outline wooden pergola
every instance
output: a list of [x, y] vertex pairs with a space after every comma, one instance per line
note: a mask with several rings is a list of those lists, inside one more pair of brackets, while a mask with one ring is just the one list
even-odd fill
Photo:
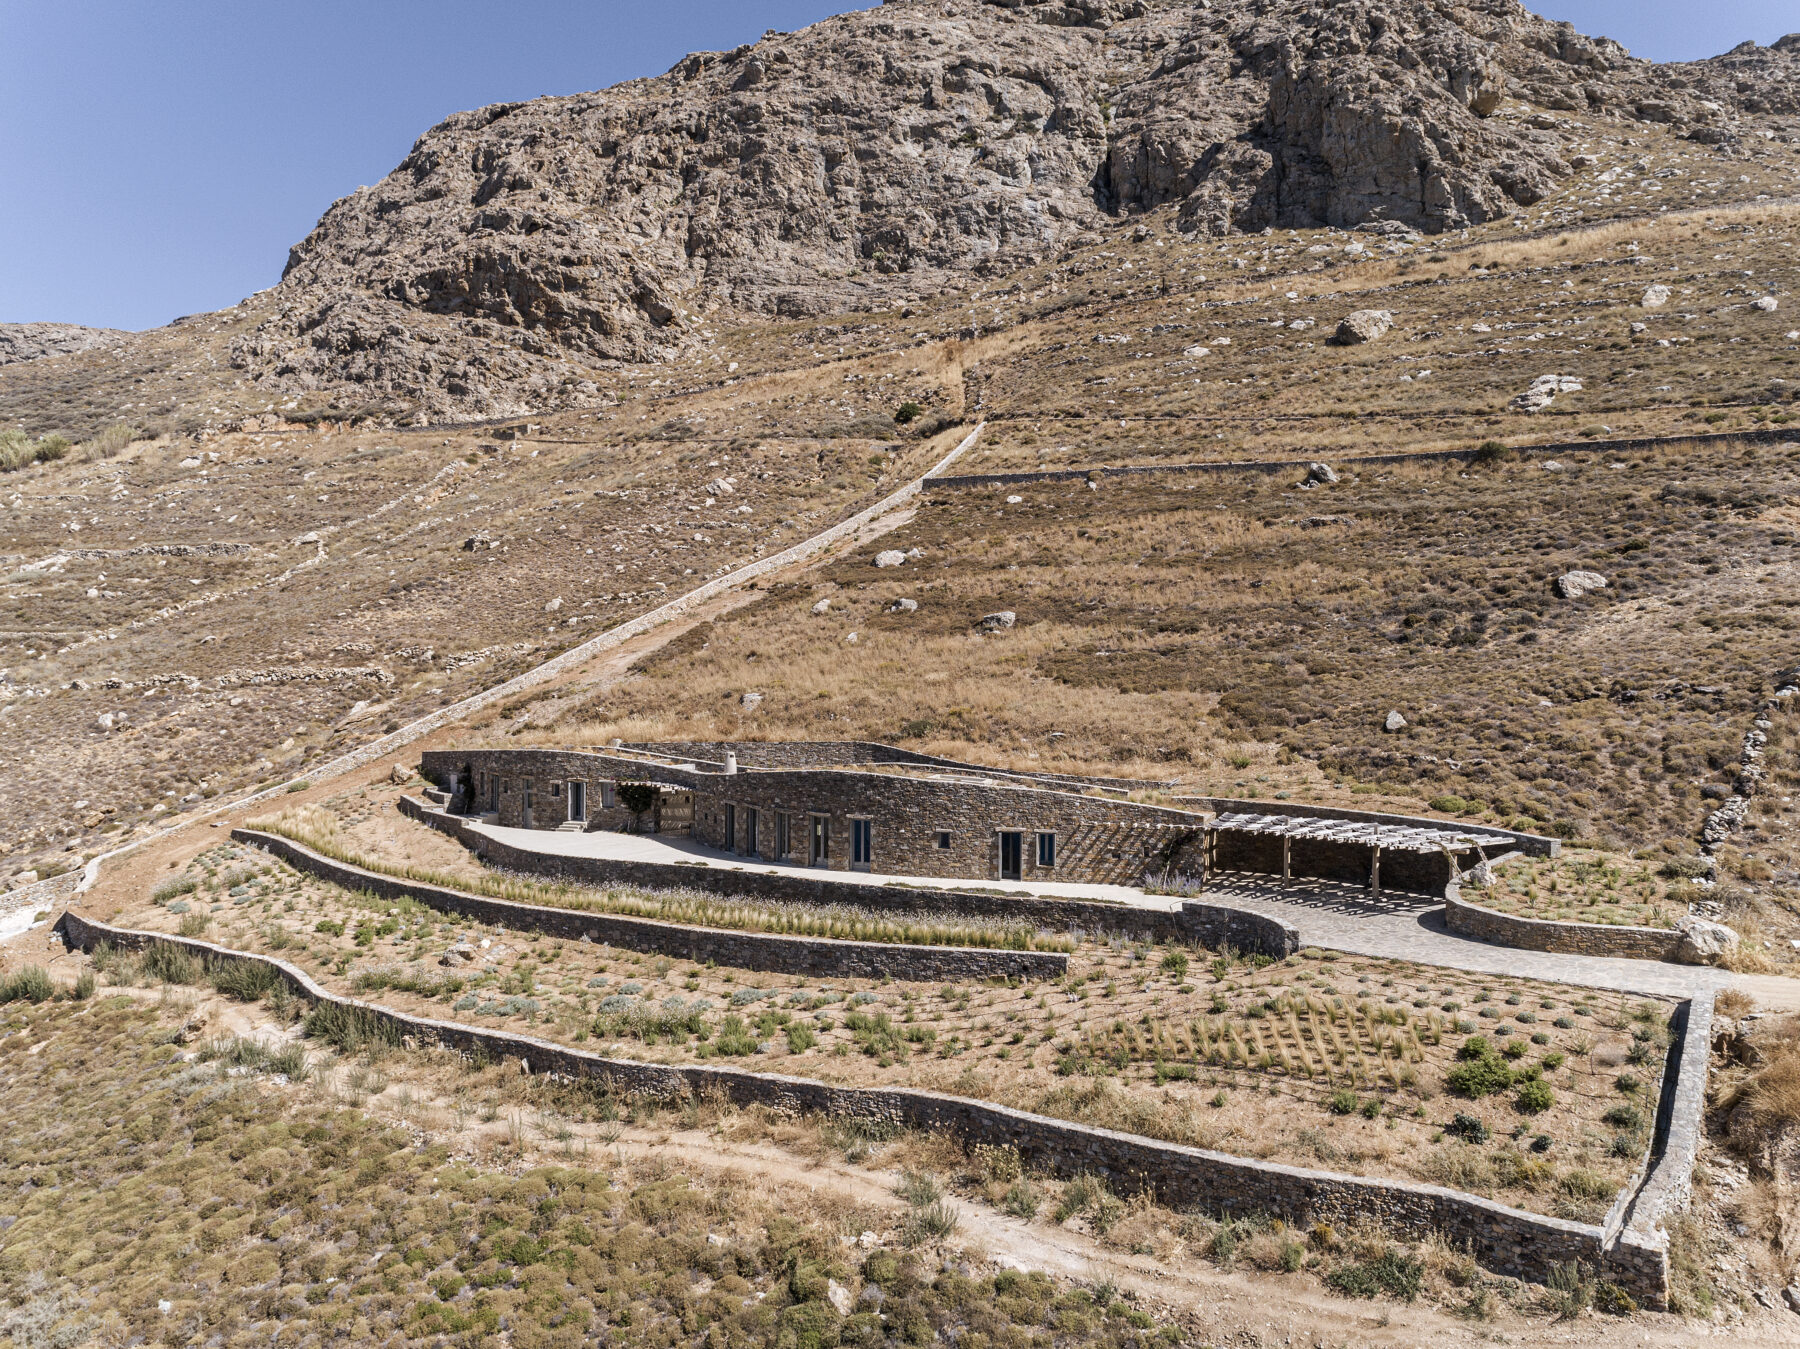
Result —
[[1282, 880], [1292, 880], [1292, 843], [1296, 838], [1365, 847], [1370, 850], [1368, 887], [1371, 895], [1380, 895], [1380, 862], [1383, 851], [1422, 854], [1456, 854], [1474, 848], [1485, 854], [1489, 849], [1504, 849], [1512, 843], [1505, 835], [1474, 832], [1456, 829], [1271, 814], [1228, 812], [1216, 816], [1205, 825], [1207, 857], [1211, 859], [1217, 834], [1227, 832], [1280, 837], [1282, 844]]

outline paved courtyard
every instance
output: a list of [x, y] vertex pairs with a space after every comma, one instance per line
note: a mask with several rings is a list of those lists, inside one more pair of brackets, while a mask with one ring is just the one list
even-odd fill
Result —
[[[1716, 969], [1628, 959], [1532, 952], [1483, 942], [1452, 933], [1444, 926], [1441, 902], [1430, 898], [1389, 892], [1374, 901], [1359, 887], [1307, 879], [1288, 883], [1243, 874], [1218, 877], [1200, 899], [1281, 918], [1296, 927], [1304, 944], [1356, 954], [1399, 959], [1481, 973], [1505, 974], [1610, 990], [1683, 997], [1708, 994], [1735, 981], [1731, 974]], [[588, 833], [531, 830], [476, 823], [474, 829], [508, 845], [546, 855], [704, 866], [716, 869], [818, 874], [808, 867], [748, 859], [680, 837], [599, 831]], [[1052, 898], [1113, 900], [1142, 908], [1175, 909], [1183, 900], [1122, 885], [929, 878], [834, 870], [826, 873], [831, 881], [875, 887], [894, 885], [1009, 891]]]

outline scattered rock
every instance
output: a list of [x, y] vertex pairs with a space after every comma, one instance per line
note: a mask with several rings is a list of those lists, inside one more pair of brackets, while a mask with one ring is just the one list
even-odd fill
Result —
[[319, 545], [322, 541], [322, 537], [318, 532], [312, 531], [301, 535], [294, 540], [295, 546]]
[[1352, 312], [1340, 321], [1332, 341], [1338, 345], [1357, 345], [1377, 340], [1389, 332], [1393, 322], [1392, 312], [1384, 310], [1369, 309]]
[[877, 568], [891, 568], [903, 565], [906, 560], [906, 554], [899, 550], [884, 550], [875, 555], [874, 564]]
[[850, 1316], [854, 1306], [853, 1295], [849, 1289], [835, 1280], [827, 1279], [827, 1299], [840, 1316]]
[[725, 478], [720, 478], [708, 484], [705, 490], [715, 496], [721, 496], [733, 494], [736, 489], [732, 481]]
[[394, 762], [391, 768], [390, 775], [391, 782], [395, 784], [404, 784], [410, 781], [413, 775], [411, 769], [402, 762]]
[[1021, 504], [1023, 500], [1022, 496], [1018, 495], [1010, 495], [1005, 498], [1006, 504]]
[[1789, 1310], [1800, 1315], [1800, 1283], [1791, 1283], [1782, 1290], [1782, 1297]]
[[754, 711], [762, 704], [764, 696], [761, 692], [751, 691], [743, 694], [740, 700], [742, 708], [746, 711]]
[[473, 963], [477, 957], [477, 952], [474, 946], [466, 942], [453, 945], [441, 956], [439, 962], [441, 966], [452, 967]]
[[1563, 599], [1573, 599], [1596, 590], [1607, 588], [1608, 582], [1604, 576], [1596, 572], [1584, 570], [1576, 570], [1557, 576], [1553, 582], [1554, 593]]
[[1309, 464], [1305, 480], [1306, 485], [1327, 484], [1335, 484], [1340, 481], [1339, 476], [1328, 464], [1317, 462]]
[[1016, 621], [1016, 613], [1012, 611], [999, 611], [982, 616], [978, 622], [978, 627], [985, 632], [994, 632], [1014, 628]]
[[859, 643], [860, 637], [858, 632], [852, 631], [846, 635], [845, 640], [847, 644], [855, 644]]
[[1665, 305], [1670, 298], [1671, 292], [1668, 286], [1660, 284], [1653, 284], [1646, 289], [1641, 299], [1641, 306], [1645, 308], [1659, 308]]
[[1548, 461], [1542, 465], [1542, 471], [1554, 473], [1559, 473], [1564, 470], [1564, 466], [1558, 461]]
[[914, 612], [919, 608], [916, 600], [909, 598], [897, 598], [887, 608], [887, 612], [898, 612], [907, 613]]
[[1737, 948], [1740, 935], [1726, 925], [1690, 914], [1677, 921], [1676, 930], [1682, 935], [1676, 958], [1684, 963], [1699, 964], [1712, 963]]
[[558, 596], [547, 602], [544, 608], [544, 612], [555, 612], [561, 609], [563, 603], [562, 598]]
[[1396, 710], [1392, 710], [1386, 716], [1383, 727], [1385, 732], [1392, 733], [1405, 729], [1409, 724], [1401, 713]]
[[1649, 324], [1639, 321], [1633, 321], [1630, 325], [1630, 332], [1634, 335], [1641, 335], [1648, 331]]
[[481, 530], [464, 540], [461, 546], [464, 551], [479, 551], [492, 549], [497, 546], [497, 541], [492, 538], [486, 530]]
[[830, 600], [827, 598], [818, 601], [811, 609], [811, 613], [818, 615], [822, 615], [828, 613], [830, 609]]
[[1515, 412], [1535, 413], [1550, 405], [1558, 394], [1578, 392], [1584, 388], [1579, 380], [1568, 376], [1546, 375], [1537, 378], [1527, 390], [1512, 400], [1511, 407]]
[[1774, 312], [1778, 309], [1778, 300], [1773, 296], [1766, 295], [1756, 299], [1753, 303], [1753, 307], [1765, 313]]

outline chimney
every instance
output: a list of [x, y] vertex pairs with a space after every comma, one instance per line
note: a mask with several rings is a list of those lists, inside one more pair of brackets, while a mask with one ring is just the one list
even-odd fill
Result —
[[738, 770], [737, 760], [734, 752], [728, 752], [724, 756], [724, 768], [723, 770], [726, 775], [735, 775]]

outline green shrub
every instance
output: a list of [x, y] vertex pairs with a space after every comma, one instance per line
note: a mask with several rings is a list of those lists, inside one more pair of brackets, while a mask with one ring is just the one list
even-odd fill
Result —
[[158, 884], [151, 892], [152, 902], [158, 905], [164, 905], [181, 896], [194, 892], [197, 888], [197, 881], [189, 876], [177, 876], [168, 878]]
[[1483, 1036], [1473, 1034], [1458, 1049], [1456, 1057], [1460, 1060], [1469, 1061], [1490, 1057], [1493, 1051], [1490, 1041]]
[[894, 412], [894, 422], [899, 425], [905, 425], [915, 420], [923, 414], [924, 408], [918, 402], [907, 401], [900, 404]]
[[1637, 1312], [1638, 1306], [1628, 1293], [1617, 1285], [1609, 1282], [1601, 1282], [1594, 1288], [1593, 1305], [1596, 1310], [1606, 1314], [1620, 1316], [1629, 1316]]
[[304, 1017], [304, 1031], [308, 1037], [321, 1040], [347, 1054], [366, 1048], [396, 1048], [401, 1038], [399, 1027], [391, 1021], [365, 1008], [322, 1002]]
[[1385, 1295], [1409, 1302], [1415, 1300], [1422, 1288], [1423, 1268], [1421, 1260], [1390, 1249], [1371, 1259], [1344, 1266], [1331, 1272], [1326, 1279], [1328, 1285], [1349, 1296], [1368, 1298]]
[[263, 962], [250, 960], [226, 959], [214, 961], [208, 971], [208, 979], [216, 990], [228, 996], [247, 1002], [259, 1001], [282, 983], [280, 974], [271, 966]]
[[1432, 810], [1447, 814], [1462, 814], [1467, 808], [1468, 804], [1463, 798], [1453, 795], [1446, 795], [1431, 799], [1429, 803]]
[[759, 1044], [742, 1017], [735, 1015], [726, 1015], [720, 1028], [706, 1047], [711, 1054], [730, 1056], [743, 1056], [755, 1053]]
[[1358, 1110], [1360, 1102], [1356, 1094], [1348, 1089], [1340, 1088], [1333, 1092], [1327, 1102], [1329, 1110], [1334, 1114], [1344, 1116], [1352, 1114]]
[[73, 1000], [84, 1001], [92, 997], [96, 987], [96, 980], [93, 972], [89, 970], [81, 973], [77, 978], [72, 993]]
[[42, 462], [53, 462], [64, 458], [72, 447], [72, 442], [67, 438], [59, 434], [50, 434], [43, 437], [38, 441], [35, 452], [36, 458]]
[[206, 931], [211, 921], [210, 915], [200, 912], [190, 912], [182, 915], [178, 925], [178, 935], [188, 938], [198, 938]]
[[1516, 1100], [1517, 1108], [1527, 1113], [1537, 1114], [1549, 1109], [1554, 1104], [1554, 1093], [1549, 1084], [1541, 1080], [1530, 1080], [1520, 1086]]
[[55, 993], [54, 987], [46, 971], [41, 966], [27, 965], [14, 974], [0, 980], [0, 1003], [24, 1001], [36, 1004], [49, 1000]]
[[200, 963], [195, 956], [183, 948], [167, 942], [154, 942], [144, 952], [138, 965], [144, 975], [153, 981], [170, 984], [192, 984], [199, 981], [202, 971]]
[[922, 1245], [929, 1241], [946, 1239], [955, 1232], [960, 1223], [960, 1213], [955, 1207], [940, 1199], [926, 1206], [914, 1208], [908, 1216], [902, 1229], [901, 1238], [904, 1245], [911, 1247]]
[[1445, 1130], [1448, 1134], [1471, 1143], [1482, 1143], [1488, 1141], [1492, 1132], [1482, 1119], [1459, 1111]]
[[1185, 953], [1178, 951], [1170, 951], [1162, 958], [1161, 969], [1178, 980], [1185, 978], [1188, 972], [1190, 964], [1189, 958]]
[[1637, 1107], [1630, 1104], [1619, 1104], [1608, 1109], [1602, 1116], [1603, 1122], [1620, 1129], [1633, 1130], [1641, 1129], [1644, 1124], [1644, 1117]]
[[1497, 1056], [1485, 1055], [1459, 1064], [1446, 1075], [1445, 1087], [1454, 1094], [1470, 1099], [1476, 1099], [1510, 1088], [1513, 1084], [1515, 1075], [1511, 1067]]

